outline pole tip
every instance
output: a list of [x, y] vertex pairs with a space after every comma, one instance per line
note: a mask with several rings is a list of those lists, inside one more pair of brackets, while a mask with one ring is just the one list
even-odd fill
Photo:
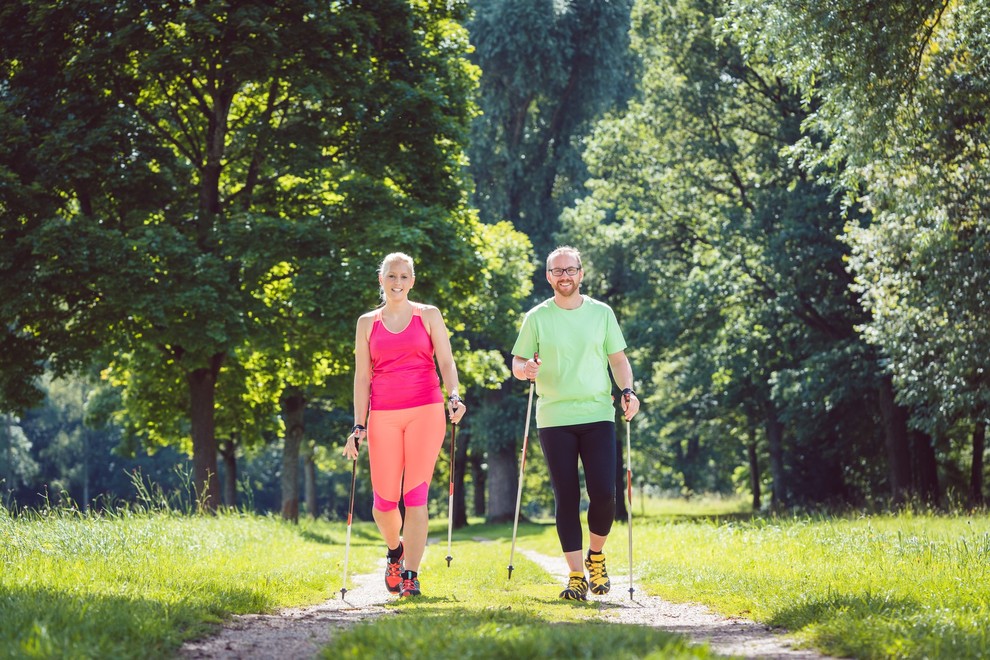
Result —
[[446, 557], [447, 567], [449, 568], [451, 564], [452, 558], [453, 557], [449, 555], [447, 556]]
[[344, 587], [342, 587], [340, 591], [341, 595], [341, 598], [344, 599], [347, 591], [349, 591]]
[[513, 569], [513, 565], [512, 567], [511, 563], [508, 567], [508, 579], [511, 580], [512, 573]]

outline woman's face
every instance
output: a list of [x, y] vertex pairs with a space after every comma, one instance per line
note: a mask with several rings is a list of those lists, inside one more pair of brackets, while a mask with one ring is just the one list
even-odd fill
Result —
[[395, 260], [387, 263], [384, 272], [379, 274], [379, 282], [386, 300], [403, 300], [408, 296], [408, 292], [412, 289], [415, 279], [411, 267], [403, 260]]

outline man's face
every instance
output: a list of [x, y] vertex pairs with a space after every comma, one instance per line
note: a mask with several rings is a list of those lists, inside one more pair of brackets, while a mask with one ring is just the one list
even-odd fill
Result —
[[570, 297], [579, 293], [580, 284], [583, 278], [583, 272], [576, 256], [568, 253], [561, 253], [551, 258], [548, 263], [547, 274], [547, 280], [555, 294], [565, 297]]

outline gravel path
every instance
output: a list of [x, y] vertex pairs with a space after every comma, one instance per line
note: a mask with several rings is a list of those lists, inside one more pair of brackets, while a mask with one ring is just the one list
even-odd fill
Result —
[[[598, 603], [599, 615], [602, 619], [619, 623], [645, 625], [685, 635], [694, 643], [708, 643], [716, 653], [743, 658], [755, 658], [799, 660], [824, 660], [829, 657], [813, 651], [793, 648], [782, 634], [754, 621], [736, 617], [724, 617], [713, 613], [702, 605], [673, 603], [657, 597], [646, 595], [634, 579], [632, 599], [630, 599], [628, 575], [612, 576], [612, 590], [605, 596], [588, 596]], [[562, 557], [551, 557], [526, 550], [519, 550], [522, 554], [552, 575], [563, 585], [567, 578], [567, 567]]]
[[[368, 618], [393, 615], [393, 610], [382, 606], [392, 598], [381, 585], [381, 570], [371, 574], [355, 576], [351, 588], [342, 600], [339, 594], [325, 602], [311, 607], [287, 609], [272, 615], [237, 615], [215, 636], [187, 643], [182, 647], [179, 657], [184, 659], [263, 660], [278, 658], [296, 660], [315, 658], [319, 651], [338, 630]], [[618, 623], [645, 625], [685, 635], [694, 643], [707, 643], [718, 653], [737, 657], [797, 660], [825, 660], [829, 657], [811, 651], [792, 648], [785, 636], [747, 619], [721, 617], [698, 605], [673, 603], [645, 594], [634, 581], [633, 596], [630, 600], [628, 577], [621, 575], [613, 580], [612, 592], [604, 597], [594, 596], [600, 618]], [[562, 557], [551, 557], [530, 551], [517, 549], [522, 554], [548, 572], [562, 584], [566, 581], [566, 566]]]

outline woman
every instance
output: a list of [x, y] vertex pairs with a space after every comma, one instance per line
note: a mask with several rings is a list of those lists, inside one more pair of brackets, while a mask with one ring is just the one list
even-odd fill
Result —
[[[448, 411], [451, 422], [457, 424], [467, 410], [458, 393], [458, 377], [443, 316], [436, 307], [410, 301], [408, 295], [415, 282], [413, 258], [401, 253], [391, 253], [382, 260], [378, 276], [383, 304], [358, 319], [355, 340], [354, 425], [342, 453], [350, 460], [357, 459], [359, 439], [367, 435], [374, 498], [373, 515], [387, 547], [386, 588], [401, 597], [421, 595], [418, 574], [427, 539], [429, 486], [445, 434], [444, 401], [437, 372], [438, 365], [448, 397]], [[401, 495], [405, 505], [405, 521], [397, 507]]]

